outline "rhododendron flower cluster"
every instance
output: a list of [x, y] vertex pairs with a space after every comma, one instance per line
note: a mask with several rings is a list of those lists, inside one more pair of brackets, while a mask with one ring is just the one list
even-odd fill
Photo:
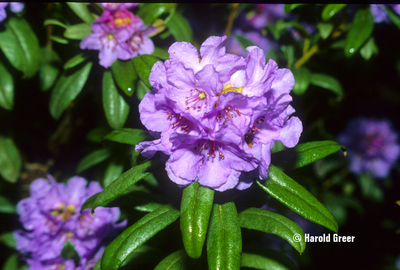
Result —
[[130, 3], [104, 3], [103, 5], [106, 9], [100, 17], [91, 26], [92, 33], [80, 42], [80, 49], [86, 49], [99, 50], [100, 66], [109, 67], [116, 59], [127, 60], [142, 54], [151, 54], [154, 50], [154, 45], [152, 41], [148, 36], [158, 30], [151, 26], [145, 26], [142, 20], [126, 9], [133, 7], [138, 4]]
[[153, 89], [145, 95], [139, 106], [140, 117], [143, 124], [160, 138], [153, 141], [140, 143], [135, 150], [143, 150], [142, 155], [151, 158], [158, 150], [170, 156], [166, 164], [166, 170], [171, 180], [182, 186], [186, 186], [196, 181], [203, 185], [219, 191], [235, 188], [242, 189], [249, 188], [255, 176], [261, 179], [267, 178], [270, 161], [270, 151], [275, 141], [281, 141], [287, 148], [297, 145], [302, 129], [301, 121], [292, 115], [295, 111], [289, 104], [292, 100], [290, 92], [294, 84], [293, 74], [287, 69], [280, 69], [272, 59], [266, 63], [264, 52], [256, 46], [248, 47], [246, 57], [225, 53], [226, 36], [220, 37], [214, 36], [209, 38], [200, 46], [200, 55], [194, 46], [187, 42], [175, 42], [169, 49], [170, 58], [163, 63], [158, 61], [153, 67], [149, 79]]
[[25, 3], [17, 2], [0, 2], [0, 22], [2, 22], [7, 16], [5, 8], [8, 6], [9, 6], [10, 10], [14, 13], [18, 13], [22, 11], [25, 5], [23, 4]]
[[[86, 209], [80, 212], [80, 208], [86, 199], [103, 190], [97, 182], [92, 181], [87, 186], [87, 181], [83, 178], [75, 176], [68, 180], [68, 184], [58, 183], [49, 175], [48, 179], [38, 178], [30, 186], [30, 197], [23, 199], [17, 205], [17, 210], [22, 224], [25, 230], [18, 230], [14, 232], [17, 248], [24, 256], [31, 269], [92, 269], [97, 261], [101, 256], [105, 248], [103, 241], [106, 237], [115, 236], [117, 230], [126, 226], [126, 220], [117, 224], [120, 213], [119, 208], [106, 208], [100, 207], [96, 208], [93, 216], [90, 209]], [[73, 245], [80, 257], [79, 265], [75, 265], [74, 261], [62, 258], [60, 254], [67, 240]]]
[[350, 171], [356, 174], [365, 173], [370, 173], [377, 177], [386, 177], [400, 154], [400, 146], [397, 142], [397, 133], [392, 130], [390, 123], [386, 120], [378, 120], [363, 118], [357, 118], [350, 121], [345, 129], [338, 137], [338, 142], [347, 147]]

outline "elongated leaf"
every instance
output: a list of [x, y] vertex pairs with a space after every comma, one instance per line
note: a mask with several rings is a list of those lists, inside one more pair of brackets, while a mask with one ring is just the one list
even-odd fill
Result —
[[0, 106], [8, 110], [12, 110], [14, 105], [14, 83], [13, 79], [11, 75], [3, 65], [0, 61]]
[[58, 66], [57, 68], [57, 64], [61, 62], [61, 58], [59, 56], [51, 47], [47, 46], [46, 47], [41, 49], [42, 55], [42, 62], [39, 69], [39, 80], [40, 78], [39, 84], [40, 88], [42, 91], [46, 91], [50, 89], [54, 84], [60, 72]]
[[122, 174], [123, 170], [124, 167], [122, 162], [115, 161], [113, 158], [109, 163], [104, 174], [103, 185], [105, 187], [106, 187], [112, 182], [116, 179]]
[[50, 38], [52, 38], [50, 39], [61, 44], [68, 44], [69, 42], [67, 39], [57, 36], [52, 35]]
[[318, 86], [332, 91], [336, 94], [337, 94], [339, 99], [343, 98], [344, 93], [343, 89], [339, 81], [333, 77], [329, 75], [317, 73], [313, 73], [310, 77], [310, 83]]
[[[263, 232], [277, 235], [284, 239], [289, 243], [301, 254], [304, 250], [306, 245], [304, 238], [304, 233], [300, 226], [292, 220], [274, 212], [262, 209], [256, 208], [249, 208], [239, 214], [239, 218], [240, 226], [249, 229], [261, 231]], [[296, 235], [301, 235], [301, 241], [296, 241]]]
[[213, 203], [214, 193], [215, 191], [206, 187], [200, 186], [197, 181], [184, 189], [182, 197], [180, 215], [180, 226], [185, 249], [188, 255], [193, 258], [199, 258], [201, 255], [208, 227], [211, 212]]
[[149, 83], [149, 78], [150, 72], [153, 66], [158, 60], [156, 57], [149, 55], [141, 55], [141, 56], [133, 58], [133, 63], [136, 71], [140, 78], [145, 84], [148, 88], [151, 88], [150, 81]]
[[12, 138], [8, 137], [0, 136], [0, 174], [3, 178], [9, 182], [14, 183], [17, 181], [21, 172], [22, 164], [22, 159], [18, 149], [14, 142]]
[[151, 91], [150, 90], [147, 86], [146, 86], [144, 82], [140, 80], [137, 84], [136, 95], [139, 100], [142, 100], [145, 94]]
[[293, 74], [295, 79], [295, 84], [293, 87], [293, 92], [298, 95], [302, 95], [307, 89], [309, 85], [310, 81], [310, 77], [311, 75], [308, 69], [303, 67], [299, 67], [301, 68], [293, 68], [292, 71]]
[[86, 56], [82, 53], [79, 54], [73, 57], [64, 64], [64, 68], [65, 70], [76, 66], [78, 65], [87, 59], [87, 56]]
[[135, 84], [136, 86], [138, 80], [138, 76], [133, 66], [133, 62], [131, 61], [122, 61], [118, 59], [118, 60], [114, 62], [111, 66], [111, 70], [114, 78], [117, 84], [123, 91], [126, 95], [131, 96], [132, 96], [135, 91]]
[[83, 88], [86, 82], [90, 72], [92, 66], [92, 62], [88, 62], [85, 66], [71, 74], [64, 73], [58, 81], [55, 86], [50, 99], [50, 112], [53, 118], [58, 119], [67, 106], [73, 101]]
[[261, 249], [257, 248], [257, 250], [253, 250], [254, 253], [248, 253], [246, 252], [242, 253], [242, 257], [241, 266], [263, 270], [271, 270], [269, 269], [278, 270], [297, 270], [297, 268], [293, 261], [286, 256], [282, 253], [271, 249]]
[[14, 236], [14, 232], [5, 232], [0, 235], [0, 242], [5, 245], [13, 249], [15, 249], [16, 245], [16, 242]]
[[136, 145], [143, 141], [144, 141], [147, 136], [146, 132], [145, 131], [140, 129], [124, 128], [120, 128], [120, 129], [113, 130], [113, 131], [105, 136], [104, 139], [110, 140], [116, 142], [128, 144], [132, 145]]
[[90, 34], [91, 34], [91, 25], [88, 23], [80, 23], [82, 24], [78, 24], [70, 26], [66, 29], [64, 33], [64, 37], [71, 39], [77, 40], [81, 40], [85, 38]]
[[191, 42], [193, 34], [192, 31], [191, 27], [187, 19], [177, 12], [176, 11], [172, 17], [171, 17], [169, 21], [166, 22], [167, 28], [177, 41], [184, 41]]
[[232, 201], [223, 205], [215, 204], [213, 208], [209, 232], [207, 239], [207, 249], [208, 265], [210, 270], [223, 269], [229, 269], [233, 270], [240, 269], [242, 247], [241, 230], [235, 205]]
[[338, 13], [336, 12], [338, 12], [346, 6], [348, 4], [327, 4], [322, 12], [322, 19], [325, 21], [329, 20], [332, 17]]
[[319, 23], [318, 22], [317, 27], [322, 38], [324, 39], [328, 38], [331, 33], [333, 29], [334, 25], [330, 23]]
[[85, 22], [91, 24], [95, 19], [93, 15], [90, 12], [87, 7], [87, 3], [71, 2], [67, 2], [68, 6], [75, 12], [75, 14]]
[[8, 21], [4, 23], [5, 27], [5, 31], [0, 31], [0, 47], [9, 61], [15, 68], [23, 73], [24, 78], [30, 78], [34, 76], [39, 69], [40, 55], [41, 57], [38, 39], [28, 23], [23, 19], [18, 19], [12, 16]]
[[127, 189], [151, 173], [147, 172], [151, 165], [151, 161], [146, 162], [141, 164], [137, 166], [133, 167], [124, 173], [117, 179], [115, 180], [100, 193], [97, 197], [95, 201], [92, 206], [92, 213], [96, 207], [100, 206], [104, 206], [113, 200], [122, 195], [127, 191]]
[[104, 252], [101, 263], [101, 269], [114, 270], [119, 268], [119, 267], [132, 252], [138, 247], [144, 243], [157, 233], [176, 220], [179, 216], [179, 211], [168, 205], [161, 207], [145, 216], [121, 233], [112, 243], [108, 245]]
[[106, 148], [101, 148], [103, 149], [98, 149], [90, 153], [83, 158], [79, 163], [77, 167], [77, 173], [79, 173], [95, 165], [100, 163], [105, 160], [110, 156], [110, 150]]
[[266, 182], [265, 186], [257, 181], [258, 185], [276, 199], [297, 213], [313, 222], [321, 225], [335, 232], [338, 232], [338, 226], [336, 221], [332, 214], [310, 193], [302, 186], [285, 174], [279, 169], [271, 164], [269, 167], [269, 177]]
[[272, 159], [275, 165], [289, 169], [294, 168], [299, 168], [307, 165], [323, 158], [336, 152], [340, 150], [346, 151], [346, 148], [333, 141], [327, 140], [325, 141], [319, 141], [309, 142], [297, 145], [295, 148], [282, 150], [284, 151], [277, 152], [272, 155]]
[[185, 251], [186, 250], [180, 250], [171, 254], [166, 257], [158, 264], [154, 270], [192, 270], [194, 267], [193, 263], [187, 255]]
[[375, 44], [374, 39], [372, 36], [360, 50], [360, 53], [362, 57], [366, 60], [369, 60], [372, 56], [373, 54], [377, 54], [379, 50], [378, 49], [377, 45]]
[[5, 213], [16, 213], [16, 209], [15, 205], [10, 202], [6, 197], [0, 196], [0, 212]]
[[120, 128], [124, 125], [128, 116], [130, 108], [128, 104], [124, 99], [118, 92], [113, 80], [112, 75], [110, 71], [105, 71], [103, 77], [103, 106], [107, 120], [110, 126], [115, 129]]
[[391, 8], [386, 5], [385, 6], [385, 10], [388, 16], [391, 20], [397, 27], [398, 28], [400, 29], [400, 17], [394, 12], [393, 11]]
[[157, 47], [154, 47], [154, 52], [151, 54], [154, 56], [161, 59], [165, 60], [169, 58], [168, 50]]
[[61, 22], [55, 19], [47, 19], [45, 20], [43, 25], [46, 26], [51, 25], [55, 25], [63, 27], [65, 29], [69, 28], [68, 27], [68, 26]]
[[374, 21], [373, 16], [369, 7], [364, 8], [360, 8], [357, 12], [351, 25], [348, 33], [346, 38], [344, 52], [347, 57], [354, 55], [363, 44], [367, 41], [371, 34], [373, 30], [374, 25]]
[[93, 206], [97, 198], [101, 192], [99, 192], [86, 199], [86, 200], [82, 205], [80, 211], [83, 211], [85, 209], [92, 208], [92, 213], [94, 212], [94, 208]]
[[140, 9], [137, 14], [143, 21], [146, 25], [153, 23], [153, 21], [159, 17], [164, 13], [169, 10], [169, 9], [172, 5], [173, 4], [165, 3], [146, 3], [141, 6]]
[[303, 5], [305, 4], [285, 4], [284, 6], [284, 10], [286, 14], [290, 12], [292, 10], [293, 10], [299, 6]]
[[18, 254], [11, 254], [13, 255], [9, 256], [5, 262], [2, 267], [2, 270], [16, 270], [20, 269], [18, 267], [19, 258], [18, 260]]

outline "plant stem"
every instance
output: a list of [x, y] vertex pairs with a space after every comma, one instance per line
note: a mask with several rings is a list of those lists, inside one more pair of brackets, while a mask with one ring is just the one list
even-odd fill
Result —
[[307, 53], [303, 54], [303, 56], [294, 64], [294, 68], [298, 68], [304, 64], [311, 56], [317, 52], [318, 52], [318, 46], [317, 44], [313, 46]]
[[225, 31], [225, 35], [228, 37], [229, 37], [232, 27], [234, 19], [235, 19], [238, 7], [239, 7], [239, 3], [233, 3], [233, 6], [231, 12], [229, 16], [228, 23]]

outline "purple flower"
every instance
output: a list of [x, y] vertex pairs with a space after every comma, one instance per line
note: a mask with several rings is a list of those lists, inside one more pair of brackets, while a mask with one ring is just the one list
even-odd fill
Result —
[[[371, 4], [370, 7], [372, 14], [374, 18], [375, 23], [385, 22], [389, 22], [390, 21], [385, 9], [385, 5], [379, 4]], [[393, 4], [389, 5], [386, 6], [390, 6], [397, 14], [400, 14], [400, 5], [398, 4]]]
[[18, 2], [0, 2], [0, 22], [2, 22], [7, 16], [5, 9], [9, 4], [10, 9], [13, 13], [17, 13], [21, 12], [24, 7], [24, 3]]
[[[166, 170], [171, 180], [182, 186], [186, 186], [195, 181], [219, 191], [235, 188], [244, 189], [250, 186], [254, 176], [266, 179], [270, 158], [270, 149], [276, 140], [282, 141], [286, 146], [291, 147], [297, 144], [302, 128], [300, 120], [296, 117], [289, 117], [295, 111], [288, 105], [291, 100], [289, 93], [294, 83], [293, 74], [287, 69], [278, 69], [277, 64], [271, 60], [266, 64], [263, 51], [255, 46], [246, 48], [248, 56], [245, 58], [225, 52], [226, 36], [223, 37], [210, 37], [200, 46], [200, 55], [194, 46], [186, 42], [175, 42], [169, 49], [170, 58], [163, 63], [158, 61], [153, 67], [149, 79], [153, 89], [143, 99], [139, 106], [139, 110], [142, 123], [151, 131], [159, 134], [157, 139], [151, 142], [143, 142], [136, 147], [136, 151], [143, 150], [142, 155], [151, 158], [158, 150], [170, 156], [166, 164]], [[258, 174], [253, 172], [258, 168]]]
[[100, 65], [101, 65], [107, 68], [117, 59], [128, 60], [140, 54], [151, 54], [154, 50], [154, 44], [148, 36], [158, 30], [153, 27], [144, 25], [142, 20], [128, 11], [117, 8], [114, 10], [105, 10], [101, 16], [92, 24], [91, 28], [93, 33], [80, 42], [80, 49], [86, 49], [99, 50]]
[[268, 24], [274, 23], [285, 16], [286, 16], [285, 12], [284, 11], [284, 4], [257, 4], [256, 7], [255, 11], [247, 14], [246, 17], [247, 22], [251, 25], [256, 29], [261, 29]]
[[103, 190], [97, 182], [90, 182], [89, 185], [85, 179], [77, 176], [69, 179], [67, 184], [58, 183], [49, 175], [49, 180], [41, 178], [35, 180], [30, 187], [30, 197], [21, 200], [17, 205], [17, 211], [20, 216], [20, 220], [25, 230], [17, 230], [14, 234], [16, 241], [17, 249], [22, 253], [27, 256], [27, 261], [31, 265], [31, 269], [53, 269], [49, 266], [62, 264], [66, 267], [69, 262], [64, 262], [60, 256], [61, 251], [64, 245], [67, 241], [71, 242], [84, 262], [90, 261], [99, 249], [104, 238], [111, 236], [120, 228], [126, 226], [126, 221], [116, 224], [120, 213], [118, 208], [107, 208], [99, 207], [95, 209], [93, 216], [90, 209], [86, 209], [80, 212], [80, 208], [85, 200], [96, 193]]
[[349, 122], [346, 129], [338, 136], [338, 142], [347, 147], [350, 171], [356, 174], [365, 173], [370, 173], [377, 177], [386, 177], [389, 173], [389, 171], [400, 154], [400, 147], [397, 141], [397, 133], [392, 130], [390, 123], [386, 120], [377, 120], [362, 118], [356, 118]]
[[140, 3], [101, 3], [99, 4], [107, 10], [116, 11], [120, 11], [132, 8], [137, 6]]
[[247, 54], [245, 50], [240, 44], [236, 35], [242, 36], [253, 42], [253, 43], [259, 47], [265, 52], [267, 52], [269, 48], [269, 43], [268, 38], [259, 33], [254, 31], [244, 32], [240, 30], [235, 30], [237, 31], [233, 31], [234, 35], [228, 38], [227, 42], [226, 47], [227, 52], [245, 57]]

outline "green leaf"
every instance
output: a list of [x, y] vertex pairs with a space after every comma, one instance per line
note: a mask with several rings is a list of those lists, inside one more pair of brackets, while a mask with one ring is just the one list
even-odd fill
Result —
[[61, 22], [55, 19], [47, 19], [45, 20], [43, 25], [46, 26], [51, 25], [55, 25], [63, 27], [65, 29], [69, 28], [68, 27], [68, 26]]
[[340, 10], [344, 8], [347, 4], [329, 4], [327, 5], [326, 5], [322, 12], [322, 19], [325, 21], [329, 20], [332, 17], [337, 14]]
[[14, 204], [9, 201], [6, 197], [0, 196], [0, 212], [3, 213], [16, 213], [16, 208]]
[[58, 36], [53, 36], [53, 35], [49, 38], [52, 38], [50, 39], [61, 44], [67, 44], [70, 42], [66, 39]]
[[192, 260], [187, 255], [185, 251], [184, 250], [180, 250], [171, 254], [166, 257], [156, 266], [154, 270], [190, 270], [194, 269], [194, 265]]
[[73, 261], [77, 264], [79, 262], [80, 258], [79, 254], [77, 252], [74, 247], [74, 246], [71, 242], [67, 241], [64, 245], [61, 252], [60, 256], [66, 260], [75, 260]]
[[206, 235], [213, 203], [214, 193], [215, 191], [209, 188], [202, 186], [197, 181], [187, 187], [183, 191], [180, 214], [180, 225], [184, 246], [187, 253], [191, 258], [199, 258], [201, 255]]
[[344, 93], [343, 89], [339, 81], [333, 77], [329, 75], [317, 73], [312, 73], [310, 77], [310, 83], [317, 86], [330, 90], [337, 94], [339, 99], [343, 98]]
[[67, 106], [73, 101], [83, 88], [86, 82], [90, 72], [92, 66], [92, 62], [88, 62], [85, 66], [71, 74], [67, 71], [63, 73], [63, 74], [56, 84], [54, 88], [50, 98], [50, 102], [49, 106], [50, 112], [53, 118], [58, 119]]
[[293, 87], [293, 92], [298, 95], [302, 95], [307, 89], [309, 85], [310, 81], [311, 74], [307, 68], [301, 67], [299, 68], [295, 68], [291, 69], [292, 72], [294, 76], [295, 82], [294, 86]]
[[41, 57], [38, 39], [28, 23], [23, 19], [19, 19], [12, 17], [4, 23], [5, 27], [5, 31], [0, 31], [0, 47], [9, 61], [15, 68], [23, 73], [24, 78], [30, 78], [34, 76], [38, 70]]
[[19, 261], [18, 254], [11, 254], [13, 255], [9, 256], [5, 262], [2, 267], [2, 270], [17, 270], [19, 269], [18, 264]]
[[333, 29], [334, 25], [330, 23], [318, 23], [317, 26], [318, 29], [322, 38], [323, 39], [324, 39], [328, 38], [331, 33]]
[[91, 24], [87, 23], [80, 23], [82, 24], [78, 24], [70, 26], [66, 29], [64, 33], [64, 37], [71, 39], [77, 40], [81, 40], [87, 37], [92, 32], [91, 29]]
[[298, 7], [302, 5], [306, 5], [304, 4], [285, 4], [284, 6], [284, 10], [286, 14]]
[[86, 200], [82, 205], [80, 211], [82, 212], [83, 210], [91, 208], [92, 209], [92, 213], [94, 212], [94, 208], [93, 206], [97, 197], [98, 197], [101, 192], [99, 192], [86, 199]]
[[85, 22], [89, 24], [90, 24], [95, 21], [95, 19], [93, 15], [90, 12], [87, 7], [87, 3], [71, 2], [67, 2], [68, 6], [72, 9], [77, 16]]
[[294, 168], [299, 168], [305, 166], [323, 158], [336, 152], [340, 150], [346, 151], [346, 148], [333, 141], [327, 140], [325, 141], [317, 141], [300, 144], [293, 148], [274, 153], [272, 156], [275, 165], [289, 169]]
[[87, 133], [85, 139], [91, 142], [100, 143], [102, 142], [104, 136], [109, 133], [109, 128], [99, 127], [95, 127], [97, 128], [94, 128]]
[[113, 130], [113, 131], [107, 134], [104, 138], [105, 139], [120, 143], [128, 144], [132, 145], [136, 145], [143, 141], [144, 141], [147, 136], [147, 132], [141, 129], [124, 128], [120, 128], [120, 129]]
[[113, 158], [109, 163], [106, 169], [103, 180], [103, 186], [106, 187], [121, 175], [123, 171], [124, 165], [123, 167], [123, 163], [115, 161]]
[[358, 181], [361, 189], [361, 193], [364, 198], [367, 198], [372, 200], [376, 202], [382, 202], [384, 199], [384, 194], [381, 188], [376, 182], [376, 180], [372, 175], [363, 173], [358, 176]]
[[68, 60], [64, 65], [64, 70], [74, 67], [78, 65], [87, 59], [87, 55], [86, 57], [83, 53], [81, 53], [77, 55]]
[[56, 64], [61, 62], [61, 60], [59, 56], [52, 48], [47, 46], [47, 47], [41, 49], [43, 59], [39, 69], [39, 80], [40, 78], [39, 84], [40, 88], [42, 91], [46, 91], [50, 89], [54, 84], [59, 74], [59, 70]]
[[111, 66], [111, 70], [114, 78], [117, 84], [123, 91], [126, 95], [131, 96], [132, 96], [135, 90], [135, 86], [138, 80], [138, 76], [133, 65], [133, 61], [124, 61], [117, 59]]
[[16, 241], [14, 237], [14, 232], [5, 232], [0, 235], [0, 242], [9, 247], [13, 249], [17, 248], [16, 247]]
[[389, 6], [385, 5], [385, 10], [388, 16], [391, 20], [397, 27], [398, 28], [400, 29], [400, 18]]
[[154, 47], [154, 51], [151, 55], [153, 56], [164, 60], [169, 59], [169, 54], [167, 50], [157, 47]]
[[11, 75], [3, 65], [0, 61], [0, 106], [8, 110], [12, 110], [14, 105], [14, 83], [13, 78]]
[[83, 158], [82, 159], [79, 163], [77, 167], [77, 173], [79, 173], [95, 165], [100, 163], [110, 157], [110, 150], [106, 148], [101, 148], [103, 149], [98, 149], [90, 153]]
[[243, 36], [238, 34], [234, 34], [234, 38], [235, 37], [242, 48], [244, 51], [247, 47], [252, 46], [256, 45], [253, 43], [255, 42], [253, 42], [247, 38]]
[[265, 186], [257, 181], [258, 185], [273, 197], [297, 213], [313, 222], [321, 225], [335, 232], [338, 232], [338, 226], [336, 221], [332, 214], [310, 193], [302, 186], [285, 174], [279, 169], [271, 164], [269, 167], [269, 177], [266, 182]]
[[369, 60], [372, 56], [373, 54], [377, 54], [378, 52], [378, 48], [375, 43], [373, 37], [371, 37], [365, 45], [360, 49], [360, 53], [365, 60]]
[[119, 93], [115, 85], [110, 71], [105, 71], [103, 77], [103, 106], [107, 120], [110, 126], [115, 129], [120, 128], [124, 125], [128, 116], [130, 108], [129, 105]]
[[269, 269], [278, 270], [297, 270], [296, 266], [291, 259], [282, 253], [275, 250], [269, 249], [263, 249], [257, 248], [257, 250], [254, 249], [254, 253], [248, 253], [246, 252], [242, 253], [242, 257], [241, 266], [263, 270], [271, 270]]
[[142, 80], [139, 80], [137, 86], [136, 95], [139, 100], [142, 100], [145, 94], [149, 92], [150, 92], [150, 90], [145, 84]]
[[170, 205], [166, 205], [161, 207], [145, 216], [121, 233], [112, 243], [108, 245], [104, 252], [101, 263], [101, 269], [113, 270], [117, 269], [133, 251], [144, 243], [157, 233], [176, 220], [179, 216], [179, 212]]
[[233, 270], [240, 269], [242, 247], [241, 230], [235, 205], [233, 202], [229, 202], [222, 205], [214, 204], [209, 231], [207, 238], [207, 253], [209, 270], [224, 269], [229, 269]]
[[171, 6], [171, 4], [167, 3], [148, 3], [141, 5], [139, 10], [136, 15], [142, 19], [144, 23], [144, 24], [148, 25], [154, 22], [154, 20], [161, 16], [161, 15], [169, 10]]
[[101, 206], [106, 206], [110, 202], [120, 196], [126, 193], [129, 188], [145, 177], [150, 174], [147, 170], [151, 167], [151, 160], [141, 164], [133, 167], [124, 173], [116, 179], [99, 194], [96, 199], [92, 206], [92, 213], [96, 207]]
[[171, 17], [169, 21], [166, 21], [166, 25], [171, 34], [173, 35], [177, 42], [178, 41], [184, 41], [191, 42], [193, 33], [189, 23], [185, 17], [184, 17], [180, 14], [176, 12], [175, 12], [173, 16]]
[[[270, 211], [262, 209], [256, 208], [249, 208], [239, 214], [239, 218], [240, 226], [248, 229], [261, 231], [267, 233], [274, 234], [284, 239], [291, 245], [300, 253], [304, 251], [306, 244], [304, 238], [304, 233], [298, 224], [290, 219], [283, 216], [277, 213]], [[300, 241], [295, 241], [297, 240], [296, 236], [301, 235]]]
[[0, 136], [0, 175], [7, 181], [12, 183], [16, 183], [17, 179], [18, 179], [21, 172], [22, 164], [22, 159], [18, 149], [14, 142], [12, 138], [3, 136]]
[[360, 8], [357, 12], [351, 25], [348, 33], [346, 38], [344, 52], [347, 58], [351, 56], [367, 41], [371, 34], [373, 30], [374, 25], [374, 21], [373, 16], [369, 7], [365, 8]]
[[135, 57], [131, 60], [133, 60], [133, 64], [137, 73], [142, 81], [145, 83], [146, 87], [151, 88], [150, 82], [149, 81], [149, 77], [151, 70], [153, 66], [159, 60], [155, 57], [150, 55], [140, 55], [142, 56]]

